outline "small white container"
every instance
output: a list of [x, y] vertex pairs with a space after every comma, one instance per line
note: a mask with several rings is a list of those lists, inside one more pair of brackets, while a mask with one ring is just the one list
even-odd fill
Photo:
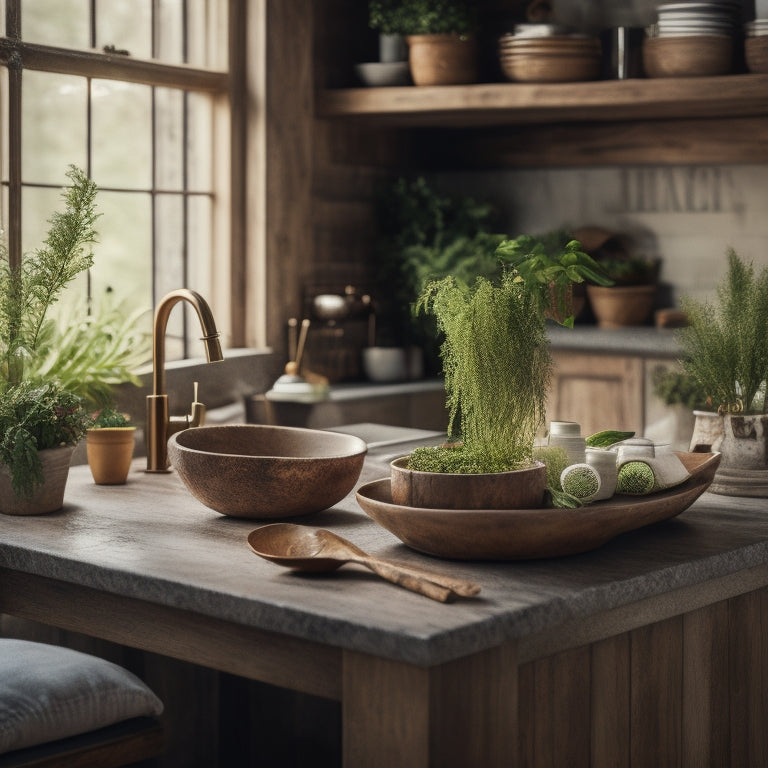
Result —
[[580, 424], [575, 422], [559, 421], [552, 421], [550, 425], [548, 443], [551, 446], [557, 446], [563, 448], [567, 455], [569, 464], [585, 463], [585, 451], [586, 445], [585, 440], [581, 435], [581, 431]]
[[617, 452], [617, 465], [625, 461], [636, 458], [653, 458], [655, 455], [655, 447], [653, 441], [645, 438], [631, 438], [617, 444], [616, 448]]
[[586, 463], [595, 468], [600, 476], [601, 482], [601, 486], [599, 491], [592, 501], [598, 501], [610, 498], [614, 495], [616, 488], [618, 471], [617, 462], [617, 455], [616, 451], [604, 449], [592, 448], [586, 448]]

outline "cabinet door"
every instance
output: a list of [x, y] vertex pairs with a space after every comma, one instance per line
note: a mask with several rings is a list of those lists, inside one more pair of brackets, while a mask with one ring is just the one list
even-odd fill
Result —
[[552, 355], [555, 365], [548, 401], [547, 415], [548, 421], [557, 420], [575, 421], [580, 423], [585, 436], [604, 429], [630, 430], [642, 434], [644, 421], [643, 410], [644, 374], [642, 358], [554, 351]]

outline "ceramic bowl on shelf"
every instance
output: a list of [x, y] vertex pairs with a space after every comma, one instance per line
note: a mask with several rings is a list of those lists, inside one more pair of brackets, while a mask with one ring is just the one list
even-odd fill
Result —
[[359, 63], [354, 65], [355, 74], [364, 85], [371, 87], [391, 87], [411, 85], [410, 69], [407, 61], [400, 62], [373, 62]]
[[747, 68], [751, 73], [764, 74], [768, 74], [768, 29], [765, 34], [753, 36], [746, 38], [744, 42], [744, 51]]
[[545, 37], [528, 37], [516, 35], [503, 35], [499, 41], [499, 59], [501, 70], [507, 79], [520, 82], [565, 82], [598, 79], [600, 67], [600, 42], [594, 38], [577, 35], [553, 35]]
[[691, 36], [646, 38], [643, 42], [643, 63], [645, 72], [648, 77], [683, 77], [712, 76], [728, 74], [732, 67], [733, 44], [730, 36]]

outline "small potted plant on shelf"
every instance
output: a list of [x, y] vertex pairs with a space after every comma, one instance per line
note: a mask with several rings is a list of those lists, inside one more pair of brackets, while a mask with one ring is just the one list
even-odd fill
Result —
[[605, 281], [598, 267], [576, 242], [569, 243], [557, 257], [545, 256], [537, 249], [532, 253], [519, 240], [502, 242], [495, 252], [505, 266], [494, 281], [482, 276], [469, 286], [449, 277], [427, 284], [417, 305], [434, 316], [445, 337], [441, 350], [449, 412], [449, 444], [420, 448], [392, 463], [392, 498], [395, 503], [409, 506], [441, 508], [528, 508], [542, 505], [547, 482], [545, 464], [534, 460], [534, 440], [545, 419], [545, 406], [552, 366], [546, 330], [546, 315], [572, 325], [569, 296], [571, 283], [591, 279]]
[[768, 401], [766, 397], [766, 381], [768, 377], [768, 344], [765, 337], [768, 324], [768, 266], [757, 272], [752, 265], [744, 262], [732, 248], [727, 253], [728, 266], [726, 276], [718, 286], [715, 301], [701, 301], [685, 296], [681, 303], [690, 323], [677, 332], [683, 351], [683, 368], [701, 386], [713, 408], [723, 417], [723, 438], [719, 448], [722, 454], [720, 469], [711, 490], [732, 495], [768, 496]]
[[467, 84], [477, 80], [477, 47], [476, 36], [477, 26], [476, 3], [471, 0], [400, 0], [381, 4], [383, 12], [379, 17], [382, 29], [386, 20], [389, 29], [405, 35], [408, 43], [411, 75], [415, 85], [434, 85]]
[[86, 445], [88, 463], [95, 483], [103, 485], [125, 484], [129, 471], [134, 449], [135, 426], [131, 425], [128, 417], [111, 405], [107, 405], [98, 412], [87, 432]]
[[0, 242], [0, 512], [19, 515], [40, 514], [61, 508], [72, 452], [90, 424], [86, 403], [100, 401], [113, 382], [132, 378], [126, 366], [141, 345], [135, 332], [126, 339], [125, 322], [100, 325], [94, 320], [72, 323], [62, 331], [51, 314], [65, 287], [93, 264], [96, 185], [74, 166], [66, 173], [72, 184], [63, 191], [64, 210], [53, 215], [44, 245], [32, 254], [25, 255], [21, 265], [11, 265], [5, 245]]

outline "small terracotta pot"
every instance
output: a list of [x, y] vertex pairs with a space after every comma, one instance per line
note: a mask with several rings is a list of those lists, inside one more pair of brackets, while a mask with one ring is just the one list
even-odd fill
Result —
[[0, 512], [9, 515], [34, 515], [52, 512], [62, 507], [71, 458], [74, 451], [75, 446], [63, 446], [40, 451], [39, 455], [42, 462], [44, 481], [29, 498], [19, 498], [13, 490], [9, 468], [0, 464]]
[[430, 35], [412, 35], [407, 37], [409, 48], [409, 61], [413, 83], [418, 86], [465, 84], [474, 83], [477, 78], [477, 44], [475, 35], [439, 34]]
[[391, 461], [391, 492], [393, 502], [401, 506], [437, 509], [515, 509], [536, 508], [542, 505], [546, 483], [546, 469], [543, 463], [537, 462], [531, 467], [514, 471], [483, 474], [464, 474], [414, 471], [407, 468], [408, 456]]
[[650, 316], [656, 291], [656, 285], [620, 286], [607, 287], [592, 285], [587, 285], [587, 294], [599, 327], [606, 328], [614, 328], [644, 324]]
[[134, 449], [135, 427], [108, 427], [87, 430], [86, 449], [89, 466], [95, 483], [106, 485], [125, 484], [129, 471]]

